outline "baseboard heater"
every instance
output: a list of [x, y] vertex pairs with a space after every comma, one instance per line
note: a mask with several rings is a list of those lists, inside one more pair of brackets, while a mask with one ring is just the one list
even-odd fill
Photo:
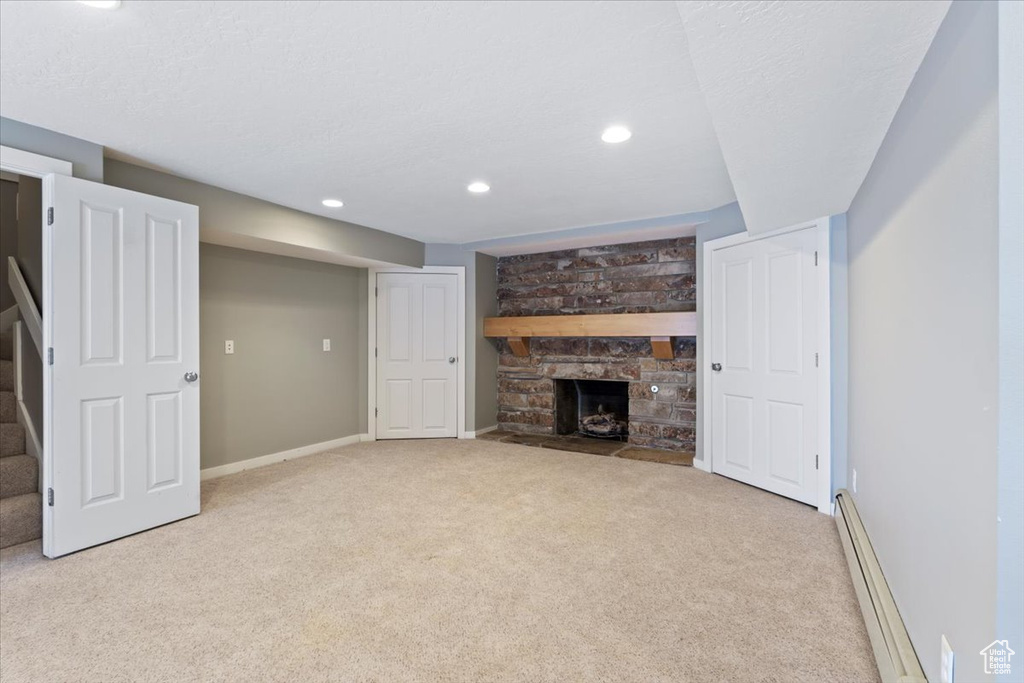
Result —
[[841, 489], [836, 496], [835, 519], [881, 678], [884, 683], [927, 683], [927, 681], [858, 513], [852, 497], [847, 490]]

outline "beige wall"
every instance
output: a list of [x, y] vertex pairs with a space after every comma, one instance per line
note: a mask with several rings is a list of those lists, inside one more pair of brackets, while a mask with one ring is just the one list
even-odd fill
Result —
[[420, 242], [389, 233], [292, 209], [245, 195], [112, 159], [106, 159], [104, 174], [106, 184], [200, 206], [200, 241], [204, 242], [331, 263], [361, 266], [374, 265], [368, 262], [419, 267], [423, 265], [424, 245]]
[[946, 635], [956, 654], [957, 680], [985, 681], [978, 652], [993, 640], [1008, 637], [996, 629], [998, 345], [998, 223], [997, 8], [994, 2], [954, 2], [903, 101], [869, 174], [847, 214], [849, 246], [849, 444], [850, 488], [856, 470], [857, 490], [853, 496], [928, 680], [939, 680], [941, 635]]
[[[366, 343], [365, 338], [366, 270], [204, 244], [200, 248], [201, 412], [201, 466], [207, 468], [365, 432]], [[235, 354], [224, 355], [224, 340], [235, 340]], [[331, 338], [332, 351], [322, 352], [322, 339]]]

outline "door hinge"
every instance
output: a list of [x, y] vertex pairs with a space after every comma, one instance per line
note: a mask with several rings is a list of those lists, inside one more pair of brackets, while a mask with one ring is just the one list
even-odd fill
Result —
[[376, 346], [374, 351], [375, 353], [375, 358], [378, 357], [378, 349]]
[[48, 364], [53, 366], [54, 362], [54, 351], [52, 347], [48, 347]]
[[54, 222], [54, 207], [49, 207], [47, 211], [47, 225], [52, 225]]
[[815, 367], [819, 367], [819, 354], [817, 353], [815, 353]]
[[47, 496], [48, 506], [54, 506], [54, 491], [52, 487], [48, 489]]
[[377, 287], [375, 287], [375, 297], [379, 296], [379, 288]]
[[815, 469], [818, 470], [819, 468], [819, 456], [820, 455], [816, 454], [815, 459]]
[[818, 266], [818, 251], [815, 251], [814, 254], [814, 265], [817, 266]]
[[379, 414], [378, 408], [375, 408], [375, 416], [376, 418]]

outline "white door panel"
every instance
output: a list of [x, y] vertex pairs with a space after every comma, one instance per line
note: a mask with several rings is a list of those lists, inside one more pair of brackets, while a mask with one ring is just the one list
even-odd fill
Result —
[[453, 274], [413, 273], [379, 273], [377, 277], [377, 397], [376, 434], [379, 439], [456, 437], [457, 433], [457, 323], [458, 277]]
[[714, 250], [711, 259], [712, 302], [709, 359], [722, 367], [711, 374], [711, 447], [714, 472], [814, 505], [818, 497], [816, 462], [818, 388], [815, 362], [817, 325], [818, 281], [814, 274], [817, 233], [812, 228]]
[[48, 411], [43, 479], [53, 492], [53, 505], [44, 508], [44, 553], [52, 558], [199, 513], [199, 383], [185, 381], [186, 372], [199, 372], [198, 285], [198, 212], [197, 207], [65, 176], [49, 176], [46, 182], [54, 213], [54, 223], [47, 228], [44, 282], [44, 323], [53, 357], [44, 398]]

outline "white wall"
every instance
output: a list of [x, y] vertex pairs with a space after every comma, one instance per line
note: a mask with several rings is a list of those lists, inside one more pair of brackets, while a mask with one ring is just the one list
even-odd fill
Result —
[[940, 636], [945, 633], [957, 654], [957, 681], [982, 680], [980, 649], [996, 638], [996, 521], [998, 361], [998, 247], [997, 6], [990, 2], [954, 2], [915, 78], [860, 191], [848, 211], [850, 339], [849, 468], [858, 472], [855, 500], [928, 680], [939, 680]]
[[998, 501], [997, 633], [1015, 646], [1020, 654], [1015, 670], [1024, 670], [1024, 653], [1019, 644], [1024, 644], [1024, 2], [1002, 2], [999, 7], [999, 125], [1000, 129], [999, 252], [999, 349], [1000, 355]]

